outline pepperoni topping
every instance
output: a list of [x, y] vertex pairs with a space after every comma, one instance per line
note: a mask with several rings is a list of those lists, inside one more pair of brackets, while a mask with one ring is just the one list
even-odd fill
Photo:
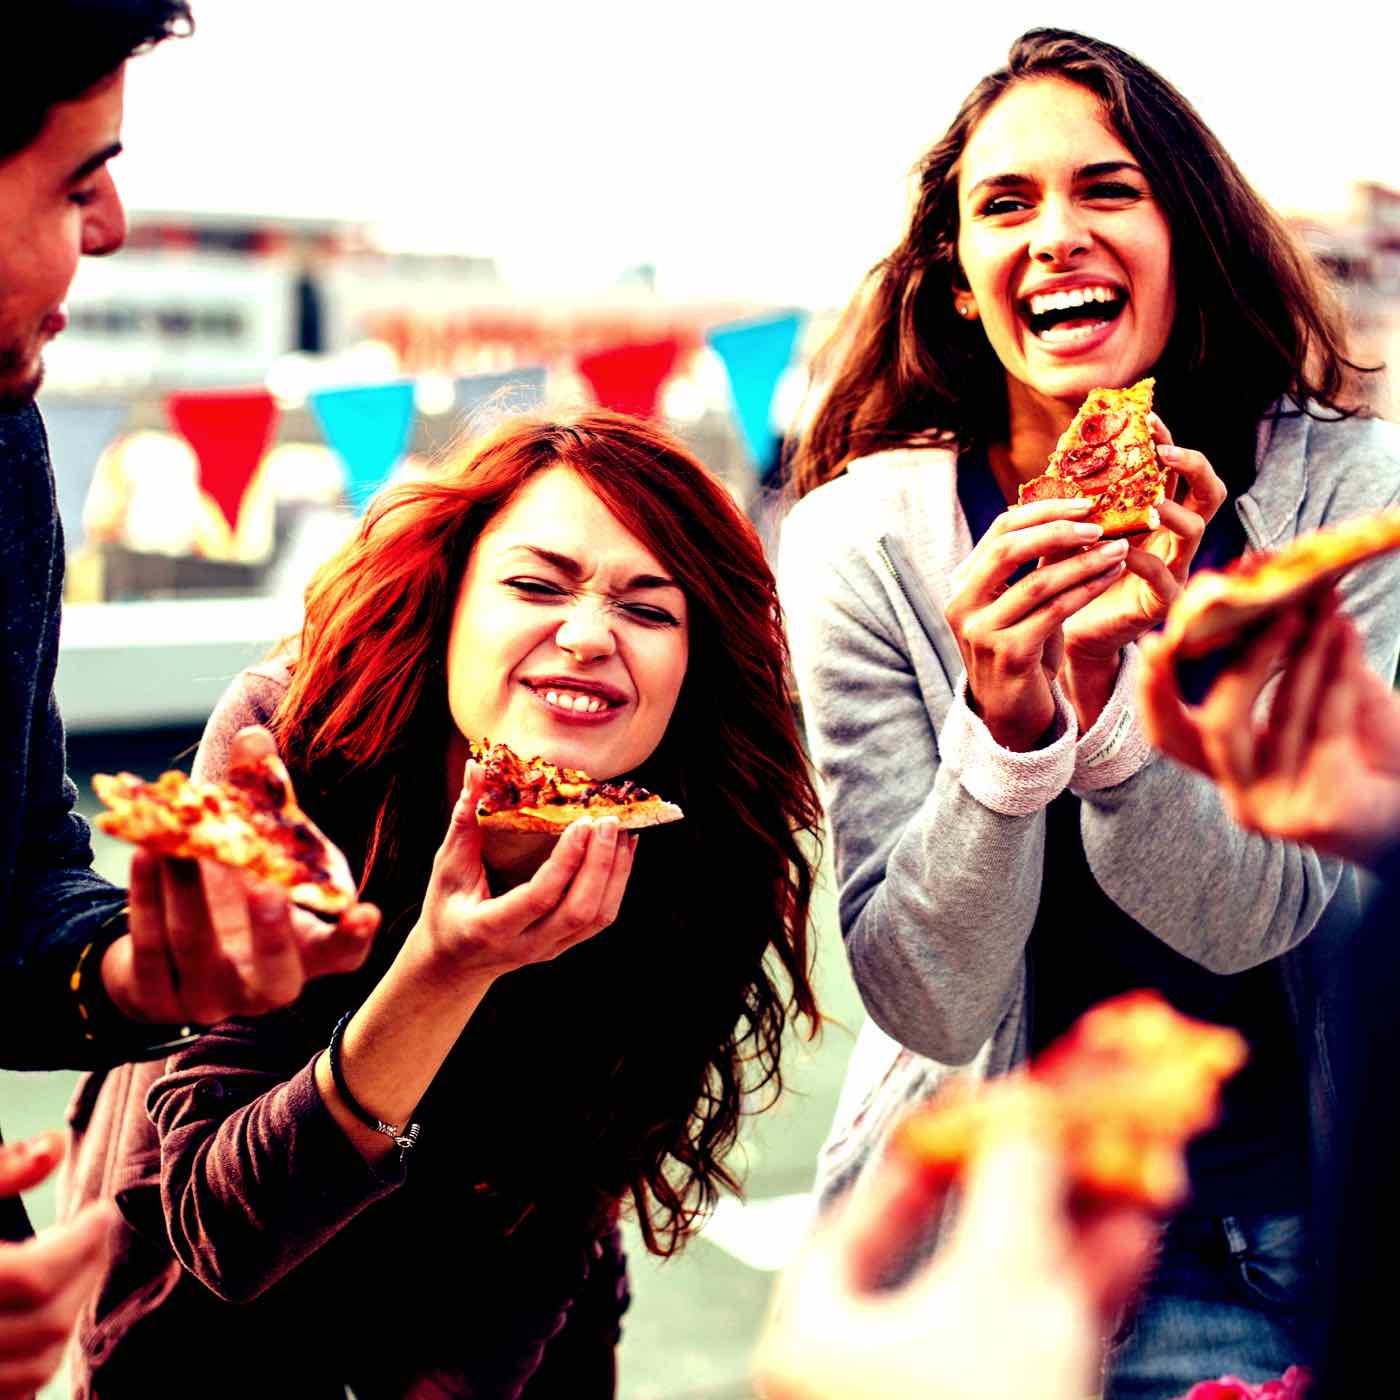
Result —
[[1073, 484], [1050, 476], [1041, 476], [1030, 481], [1021, 486], [1019, 492], [1019, 503], [1051, 499], [1074, 499], [1080, 494], [1079, 489]]
[[1128, 424], [1128, 414], [1121, 412], [1109, 411], [1087, 416], [1080, 425], [1080, 436], [1085, 444], [1105, 444], [1111, 442]]
[[1058, 463], [1059, 471], [1080, 483], [1087, 483], [1087, 479], [1113, 470], [1115, 462], [1113, 450], [1106, 442], [1098, 445], [1074, 448], [1065, 453]]
[[1096, 495], [1104, 492], [1113, 485], [1118, 476], [1115, 470], [1111, 466], [1108, 470], [1075, 479], [1078, 493]]

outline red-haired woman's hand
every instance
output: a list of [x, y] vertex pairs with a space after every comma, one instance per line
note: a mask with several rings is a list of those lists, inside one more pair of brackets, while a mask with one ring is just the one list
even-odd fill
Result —
[[[1122, 574], [1125, 546], [1120, 542], [1098, 543], [1102, 528], [1077, 522], [1091, 503], [1055, 500], [1012, 507], [996, 520], [959, 570], [958, 590], [947, 606], [946, 616], [960, 649], [968, 679], [968, 701], [999, 745], [1026, 752], [1038, 746], [1054, 720], [1055, 707], [1051, 686], [1063, 659], [1062, 626], [1070, 618], [1110, 588]], [[1008, 585], [1009, 578], [1023, 565], [1037, 560], [1045, 561], [1026, 577]]]
[[567, 829], [528, 881], [493, 897], [482, 857], [482, 835], [475, 813], [485, 777], [477, 764], [469, 763], [447, 834], [438, 851], [420, 919], [413, 935], [436, 962], [459, 972], [493, 979], [520, 966], [550, 960], [601, 931], [616, 919], [632, 866], [637, 835], [620, 831], [616, 818], [577, 821]]
[[[1170, 469], [1167, 498], [1158, 508], [1162, 527], [1134, 540], [1125, 557], [1126, 575], [1064, 624], [1065, 662], [1062, 680], [1083, 732], [1096, 720], [1116, 682], [1122, 649], [1158, 625], [1184, 585], [1207, 525], [1227, 499], [1227, 489], [1203, 454], [1175, 446], [1166, 427], [1154, 413], [1151, 420], [1161, 462]], [[1179, 503], [1172, 498], [1178, 476], [1187, 482], [1187, 493]]]

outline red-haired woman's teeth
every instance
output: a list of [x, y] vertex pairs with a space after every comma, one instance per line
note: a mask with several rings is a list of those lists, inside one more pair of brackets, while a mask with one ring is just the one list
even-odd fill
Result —
[[607, 707], [607, 702], [597, 696], [551, 689], [543, 692], [543, 697], [549, 705], [574, 713], [595, 713]]

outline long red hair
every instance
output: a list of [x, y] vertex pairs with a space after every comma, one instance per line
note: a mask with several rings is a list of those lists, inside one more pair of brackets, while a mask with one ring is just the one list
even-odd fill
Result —
[[[789, 1013], [819, 1025], [809, 974], [808, 920], [819, 809], [785, 687], [786, 648], [774, 582], [756, 533], [728, 493], [680, 443], [648, 423], [594, 410], [563, 419], [521, 418], [448, 456], [435, 478], [387, 493], [371, 509], [357, 534], [312, 580], [290, 685], [272, 721], [310, 810], [364, 867], [363, 888], [385, 909], [388, 948], [416, 914], [446, 818], [444, 753], [449, 730], [444, 659], [459, 583], [482, 528], [535, 474], [561, 465], [577, 472], [623, 525], [665, 566], [687, 595], [690, 629], [688, 670], [667, 732], [637, 777], [686, 808], [686, 821], [647, 834], [617, 925], [557, 962], [518, 971], [498, 984], [478, 1036], [477, 1063], [508, 1039], [517, 1062], [536, 1053], [541, 1026], [573, 1026], [566, 1074], [542, 1052], [536, 1069], [555, 1089], [546, 1098], [551, 1129], [570, 1134], [569, 1156], [591, 1163], [591, 1209], [605, 1212], [630, 1193], [649, 1248], [670, 1254], [732, 1176], [722, 1163], [750, 1094], [780, 1089], [780, 1043]], [[550, 1188], [534, 1121], [502, 1095], [514, 1151], [501, 1146], [480, 1173], [529, 1211]]]

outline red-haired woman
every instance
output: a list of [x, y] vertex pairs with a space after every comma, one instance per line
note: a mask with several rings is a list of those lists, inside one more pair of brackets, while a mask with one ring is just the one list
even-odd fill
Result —
[[[779, 1041], [789, 1008], [815, 1023], [805, 934], [812, 873], [805, 843], [819, 816], [783, 686], [785, 655], [773, 583], [755, 533], [724, 491], [677, 442], [637, 420], [595, 411], [562, 421], [514, 420], [428, 483], [401, 489], [375, 507], [355, 539], [312, 581], [299, 648], [240, 677], [210, 720], [195, 771], [214, 777], [241, 727], [264, 722], [275, 732], [307, 811], [364, 868], [363, 893], [384, 911], [384, 931], [365, 971], [313, 989], [284, 1014], [221, 1024], [169, 1061], [147, 1100], [160, 1154], [117, 1164], [128, 1234], [82, 1346], [96, 1394], [359, 1396], [610, 1396], [614, 1346], [626, 1290], [615, 1225], [626, 1202], [654, 1253], [672, 1254], [731, 1175], [724, 1164], [747, 1092], [779, 1086]], [[685, 808], [685, 821], [640, 835], [619, 833], [613, 819], [578, 822], [560, 839], [480, 831], [474, 818], [480, 771], [467, 760], [467, 737], [486, 737], [608, 779], [625, 773]]]
[[[1179, 92], [1131, 54], [1081, 34], [1036, 29], [1014, 43], [1006, 66], [982, 79], [920, 163], [917, 199], [904, 238], [877, 267], [834, 348], [826, 397], [799, 451], [800, 500], [784, 526], [780, 566], [797, 678], [832, 827], [842, 930], [870, 1019], [823, 1163], [827, 1188], [840, 1191], [878, 1150], [901, 1107], [957, 1066], [1000, 1075], [1063, 1031], [1092, 1003], [1130, 987], [1155, 986], [1186, 1012], [1239, 1027], [1251, 1043], [1251, 1063], [1226, 1091], [1223, 1119], [1190, 1153], [1192, 1203], [1166, 1230], [1156, 1273], [1109, 1370], [1109, 1400], [1165, 1400], [1223, 1372], [1259, 1381], [1282, 1373], [1305, 1346], [1309, 1261], [1301, 1228], [1314, 1162], [1333, 1134], [1328, 997], [1359, 906], [1356, 871], [1310, 850], [1241, 832], [1204, 778], [1154, 757], [1136, 716], [1137, 640], [1157, 626], [1191, 568], [1271, 547], [1311, 527], [1393, 503], [1400, 494], [1400, 441], [1393, 426], [1356, 415], [1341, 323], [1315, 269]], [[1080, 501], [1016, 503], [1092, 388], [1125, 385], [1156, 377], [1159, 456], [1182, 484], [1151, 534], [1105, 542]], [[1400, 656], [1400, 574], [1393, 559], [1351, 575], [1344, 596], [1375, 669], [1391, 677]]]

